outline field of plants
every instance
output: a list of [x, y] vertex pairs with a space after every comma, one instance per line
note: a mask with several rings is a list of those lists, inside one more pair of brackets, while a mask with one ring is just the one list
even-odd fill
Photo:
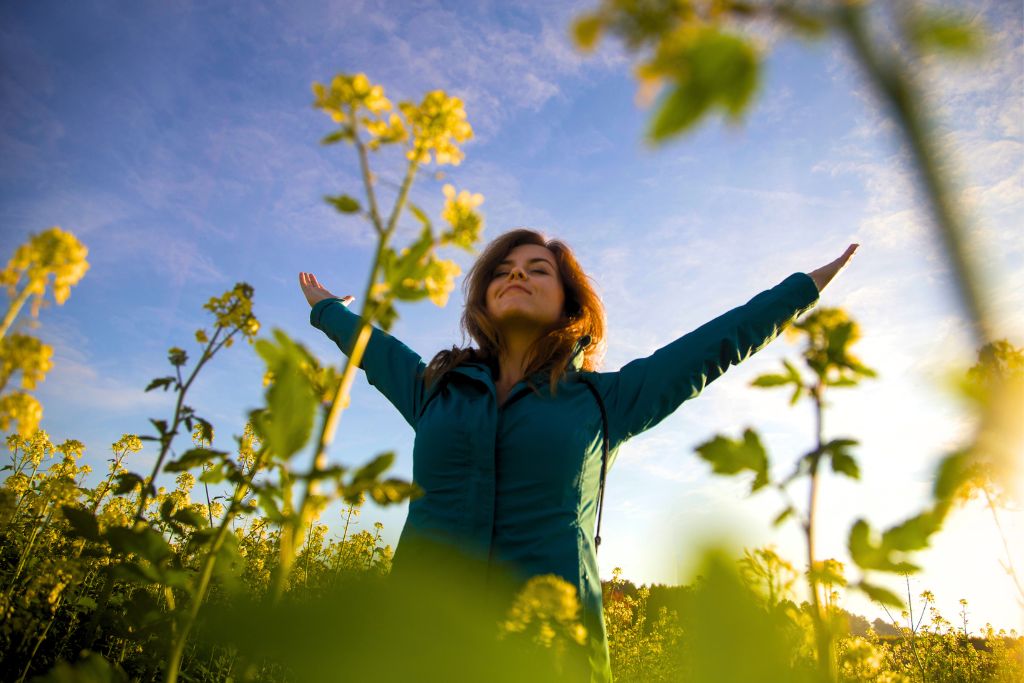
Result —
[[[382, 523], [364, 519], [363, 504], [396, 505], [422, 494], [415, 483], [387, 476], [396, 454], [386, 451], [363, 463], [341, 465], [327, 458], [373, 326], [388, 331], [398, 318], [396, 302], [446, 303], [460, 269], [442, 249], [474, 250], [483, 234], [482, 195], [446, 184], [439, 221], [408, 200], [409, 189], [426, 167], [458, 164], [473, 133], [460, 99], [438, 89], [394, 105], [363, 73], [343, 73], [313, 87], [314, 105], [335, 125], [321, 143], [351, 147], [359, 163], [363, 190], [325, 198], [339, 213], [363, 217], [376, 241], [369, 278], [360, 297], [362, 322], [351, 353], [341, 366], [327, 365], [282, 329], [262, 332], [252, 287], [243, 282], [212, 296], [196, 315], [195, 337], [167, 350], [166, 375], [139, 379], [140, 390], [175, 397], [171, 413], [152, 417], [148, 433], [126, 433], [112, 444], [105, 473], [80, 464], [86, 446], [71, 435], [51, 435], [40, 428], [45, 408], [32, 393], [53, 368], [51, 348], [28, 332], [48, 295], [58, 305], [74, 306], [71, 289], [89, 273], [88, 248], [71, 232], [55, 227], [32, 234], [10, 257], [0, 277], [8, 297], [0, 333], [0, 424], [8, 450], [0, 493], [0, 666], [5, 681], [69, 681], [588, 680], [589, 664], [575, 587], [550, 574], [514, 586], [514, 599], [494, 605], [478, 583], [479, 567], [442, 549], [409, 575], [391, 575], [392, 547], [382, 544]], [[913, 560], [961, 503], [982, 498], [996, 521], [1010, 499], [1024, 397], [1024, 349], [992, 336], [990, 314], [978, 299], [964, 245], [970, 241], [915, 101], [915, 83], [900, 54], [882, 54], [868, 36], [863, 3], [756, 3], [664, 4], [614, 1], [578, 19], [574, 35], [584, 51], [606, 35], [654, 52], [639, 70], [641, 78], [675, 87], [652, 119], [651, 138], [660, 143], [687, 130], [715, 108], [734, 115], [746, 108], [759, 74], [751, 47], [733, 25], [761, 12], [789, 32], [844, 34], [913, 150], [930, 199], [935, 230], [957, 267], [959, 292], [976, 332], [977, 356], [959, 384], [960, 395], [981, 426], [972, 440], [937, 458], [930, 504], [898, 524], [880, 531], [857, 518], [846, 541], [854, 567], [820, 556], [815, 547], [818, 484], [824, 471], [856, 480], [860, 477], [855, 437], [826, 438], [822, 426], [832, 391], [851, 391], [877, 374], [856, 355], [860, 326], [843, 309], [819, 307], [786, 330], [802, 346], [799, 355], [753, 381], [753, 390], [783, 390], [790, 405], [813, 405], [817, 441], [785, 478], [773, 479], [772, 457], [754, 428], [737, 438], [719, 434], [696, 448], [715, 475], [751, 477], [751, 493], [771, 488], [781, 501], [775, 525], [796, 525], [807, 551], [799, 561], [781, 557], [772, 547], [750, 548], [738, 559], [713, 546], [702, 550], [699, 579], [687, 586], [635, 586], [618, 571], [604, 585], [604, 616], [616, 681], [1017, 682], [1024, 680], [1024, 636], [987, 626], [970, 636], [966, 600], [959, 615], [939, 614], [931, 592], [897, 595], [876, 582], [880, 575], [910, 576], [921, 569]], [[250, 344], [265, 364], [263, 405], [238, 424], [214, 425], [188, 402], [206, 367]], [[914, 15], [905, 28], [910, 48], [950, 52], [969, 50], [980, 37], [946, 16]], [[384, 145], [400, 147], [406, 163], [393, 207], [380, 206], [371, 160]], [[843, 609], [843, 596], [857, 590], [884, 607], [891, 618], [872, 622]], [[421, 228], [409, 245], [394, 244], [399, 220], [415, 221]], [[1024, 586], [1007, 553], [1006, 568], [1024, 605]], [[808, 485], [810, 499], [797, 502], [790, 492], [794, 482]], [[796, 598], [800, 582], [808, 587], [809, 602]]]

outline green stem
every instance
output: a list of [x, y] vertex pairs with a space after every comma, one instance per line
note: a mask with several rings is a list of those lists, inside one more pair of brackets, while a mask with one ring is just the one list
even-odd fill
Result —
[[223, 518], [217, 534], [212, 541], [204, 558], [199, 581], [183, 623], [172, 644], [165, 680], [169, 683], [176, 683], [179, 674], [182, 656], [189, 634], [195, 623], [200, 608], [205, 599], [212, 577], [218, 554], [229, 531], [231, 519], [235, 516], [243, 498], [249, 489], [259, 467], [260, 459], [251, 470], [247, 479], [237, 485], [229, 507]]
[[217, 336], [224, 328], [218, 327], [203, 352], [200, 358], [188, 379], [183, 385], [179, 382], [179, 392], [171, 425], [166, 433], [161, 434], [161, 451], [155, 463], [147, 485], [143, 486], [140, 495], [139, 503], [135, 518], [136, 525], [142, 525], [147, 502], [149, 486], [155, 486], [155, 481], [165, 458], [169, 451], [172, 440], [177, 433], [178, 426], [182, 418], [181, 412], [185, 395], [202, 367], [238, 330], [238, 328], [233, 329], [224, 339], [216, 343]]
[[955, 282], [961, 302], [970, 319], [976, 347], [982, 347], [994, 338], [988, 313], [980, 290], [978, 271], [969, 259], [965, 247], [966, 226], [947, 178], [939, 166], [938, 155], [926, 122], [915, 102], [920, 101], [913, 78], [908, 69], [900, 65], [895, 56], [883, 57], [877, 51], [878, 42], [869, 39], [865, 26], [864, 8], [855, 2], [841, 3], [837, 11], [838, 24], [867, 73], [870, 83], [892, 110], [909, 146], [940, 237], [955, 274]]
[[[378, 221], [375, 225], [378, 229], [379, 237], [368, 279], [364, 290], [361, 320], [356, 335], [356, 340], [350, 353], [322, 424], [313, 462], [312, 473], [325, 469], [327, 462], [327, 449], [333, 441], [338, 424], [372, 331], [371, 321], [374, 311], [373, 290], [388, 242], [394, 231], [418, 167], [418, 162], [412, 160], [408, 165], [405, 177], [387, 226], [380, 230]], [[296, 519], [282, 526], [280, 554], [280, 561], [276, 569], [272, 589], [273, 600], [278, 601], [283, 594], [285, 582], [294, 561], [297, 542], [296, 532], [310, 523], [312, 515], [312, 498], [318, 494], [318, 483], [311, 481], [306, 485]], [[368, 167], [363, 163], [363, 174], [368, 193], [372, 191]], [[357, 134], [355, 140], [357, 147], [363, 149]], [[376, 216], [375, 203], [372, 210]], [[361, 152], [362, 161], [366, 152]]]
[[4, 337], [25, 302], [31, 294], [27, 284], [11, 302], [0, 325], [0, 340]]
[[815, 572], [815, 541], [814, 534], [816, 518], [816, 505], [819, 480], [817, 474], [823, 446], [823, 403], [822, 399], [823, 385], [819, 382], [813, 388], [812, 394], [815, 404], [817, 452], [811, 463], [809, 500], [807, 522], [805, 529], [807, 544], [808, 580], [812, 601], [819, 672], [822, 681], [835, 681], [837, 677], [836, 665], [832, 650], [831, 633], [825, 622], [826, 616], [823, 612], [818, 591], [818, 582]]

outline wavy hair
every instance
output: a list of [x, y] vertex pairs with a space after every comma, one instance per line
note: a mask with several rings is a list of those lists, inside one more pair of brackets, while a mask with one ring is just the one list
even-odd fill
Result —
[[558, 269], [564, 293], [564, 307], [560, 319], [527, 350], [525, 374], [532, 389], [536, 390], [529, 378], [538, 371], [549, 370], [550, 386], [553, 396], [579, 337], [590, 335], [590, 344], [580, 352], [584, 354], [582, 369], [596, 371], [605, 352], [605, 319], [604, 306], [589, 277], [582, 269], [570, 247], [561, 241], [547, 238], [539, 232], [528, 229], [514, 229], [499, 236], [488, 244], [470, 269], [463, 283], [465, 305], [460, 323], [464, 342], [467, 335], [476, 344], [476, 348], [454, 346], [435, 355], [424, 372], [424, 381], [428, 386], [465, 361], [483, 361], [497, 368], [498, 358], [505, 348], [505, 341], [487, 311], [486, 295], [493, 273], [502, 260], [516, 247], [523, 245], [540, 245], [551, 251]]

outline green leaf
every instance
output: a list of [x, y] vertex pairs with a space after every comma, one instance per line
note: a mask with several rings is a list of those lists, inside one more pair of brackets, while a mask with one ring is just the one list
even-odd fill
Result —
[[223, 482], [227, 476], [224, 466], [214, 466], [201, 473], [198, 479], [201, 482], [209, 484], [217, 484]]
[[144, 585], [161, 583], [161, 577], [154, 567], [148, 564], [142, 564], [134, 562], [122, 562], [112, 564], [109, 569], [111, 576], [115, 579]]
[[681, 48], [672, 63], [674, 70], [671, 76], [679, 85], [663, 98], [647, 133], [648, 139], [654, 143], [659, 143], [690, 128], [714, 106], [720, 107], [732, 118], [738, 117], [746, 107], [757, 85], [759, 68], [756, 54], [752, 46], [745, 40], [736, 36], [722, 33], [713, 28], [705, 28]]
[[851, 456], [842, 452], [833, 452], [831, 459], [831, 463], [833, 472], [844, 474], [853, 479], [859, 479], [860, 474], [858, 465], [855, 459]]
[[431, 222], [425, 212], [419, 207], [411, 202], [407, 202], [407, 206], [410, 212], [425, 226], [427, 230], [431, 230]]
[[327, 145], [334, 144], [340, 141], [355, 139], [354, 138], [351, 128], [346, 127], [327, 135], [319, 141], [323, 145]]
[[117, 664], [112, 664], [97, 653], [82, 649], [81, 655], [82, 659], [72, 664], [66, 661], [58, 661], [54, 667], [44, 675], [31, 678], [34, 683], [126, 683], [129, 679], [122, 668]]
[[274, 524], [280, 524], [284, 522], [285, 518], [279, 508], [272, 492], [261, 488], [257, 493], [260, 505], [263, 510], [266, 517]]
[[751, 382], [751, 386], [762, 387], [774, 387], [788, 384], [792, 381], [791, 377], [775, 374], [766, 374], [756, 378]]
[[902, 523], [887, 530], [883, 534], [881, 546], [885, 550], [908, 551], [922, 549], [928, 547], [929, 537], [941, 529], [942, 518], [929, 510], [908, 519]]
[[908, 562], [896, 561], [891, 558], [889, 550], [874, 544], [870, 538], [870, 529], [866, 521], [859, 519], [851, 529], [848, 544], [851, 557], [858, 566], [864, 569], [873, 569], [882, 571], [902, 573], [915, 573], [920, 571], [920, 567]]
[[83, 608], [88, 611], [96, 610], [97, 605], [96, 601], [92, 598], [86, 595], [80, 595], [76, 602], [76, 606]]
[[204, 465], [219, 457], [226, 456], [227, 452], [204, 448], [194, 448], [185, 452], [179, 459], [168, 462], [163, 469], [168, 472], [180, 472]]
[[978, 28], [973, 27], [969, 19], [934, 10], [917, 11], [908, 23], [908, 33], [913, 43], [920, 49], [964, 55], [977, 53], [984, 44], [984, 32]]
[[370, 489], [370, 495], [378, 504], [383, 505], [399, 503], [414, 495], [418, 488], [414, 483], [408, 482], [395, 478], [391, 478]]
[[977, 472], [970, 459], [969, 451], [965, 449], [951, 453], [944, 458], [939, 464], [933, 487], [933, 495], [936, 500], [947, 500], [953, 497], [960, 488], [972, 478]]
[[208, 522], [208, 518], [192, 509], [186, 507], [178, 510], [172, 515], [171, 519], [184, 525], [198, 529], [207, 526]]
[[104, 536], [113, 549], [122, 554], [135, 553], [151, 562], [156, 563], [170, 556], [173, 552], [167, 542], [160, 533], [149, 527], [137, 529], [126, 527], [111, 527]]
[[163, 377], [161, 378], [157, 378], [152, 380], [145, 390], [146, 392], [162, 386], [165, 392], [172, 384], [176, 382], [176, 377]]
[[113, 488], [114, 495], [119, 495], [132, 492], [138, 487], [145, 487], [145, 480], [139, 475], [132, 472], [117, 474], [114, 479], [116, 483]]
[[264, 360], [268, 371], [272, 372], [273, 380], [266, 392], [267, 411], [260, 415], [259, 430], [270, 449], [278, 458], [287, 459], [304, 447], [310, 436], [318, 403], [318, 399], [306, 369], [316, 364], [311, 355], [302, 345], [295, 342], [283, 331], [275, 328], [273, 333], [277, 343], [264, 339], [257, 340], [255, 344], [256, 350]]
[[877, 586], [862, 581], [853, 586], [863, 592], [871, 599], [888, 606], [903, 609], [905, 606], [901, 599], [893, 592], [883, 587]]
[[69, 505], [62, 505], [62, 510], [65, 518], [68, 521], [76, 535], [87, 540], [99, 542], [101, 538], [98, 523], [94, 515], [90, 512], [81, 508]]
[[599, 15], [593, 14], [589, 14], [578, 17], [573, 23], [572, 30], [574, 39], [577, 46], [582, 52], [588, 52], [594, 49], [599, 41], [604, 23], [603, 18]]
[[700, 457], [711, 463], [713, 471], [718, 474], [735, 474], [745, 470], [753, 471], [756, 475], [751, 489], [752, 493], [768, 483], [768, 461], [766, 452], [756, 432], [747, 427], [742, 441], [734, 440], [720, 435], [696, 448]]
[[772, 523], [774, 527], [781, 525], [784, 521], [795, 513], [795, 509], [791, 506], [787, 506], [780, 514], [776, 516]]
[[353, 483], [358, 483], [372, 481], [376, 480], [378, 476], [388, 469], [393, 463], [395, 456], [394, 452], [390, 451], [378, 455], [372, 460], [358, 469], [353, 476]]
[[348, 195], [328, 195], [324, 197], [325, 201], [334, 206], [336, 210], [342, 213], [356, 213], [362, 210], [359, 201]]

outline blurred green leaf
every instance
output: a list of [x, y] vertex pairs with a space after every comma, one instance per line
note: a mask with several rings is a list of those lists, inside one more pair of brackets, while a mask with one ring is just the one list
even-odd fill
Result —
[[893, 549], [885, 548], [872, 542], [870, 528], [865, 520], [859, 519], [852, 527], [849, 535], [848, 546], [851, 557], [857, 565], [863, 569], [872, 569], [882, 571], [902, 573], [915, 573], [920, 571], [920, 567], [909, 562], [895, 560], [889, 556]]
[[44, 675], [32, 678], [33, 683], [127, 683], [129, 679], [127, 675], [119, 665], [110, 663], [99, 654], [85, 650], [81, 654], [81, 660], [72, 664], [65, 661], [59, 661], [54, 668]]
[[576, 44], [583, 52], [588, 52], [594, 49], [600, 39], [604, 22], [603, 18], [599, 15], [595, 14], [589, 14], [578, 17], [572, 24], [572, 33]]
[[759, 75], [758, 59], [752, 46], [745, 40], [736, 36], [722, 33], [712, 28], [704, 28], [694, 38], [682, 44], [672, 56], [666, 59], [676, 86], [661, 102], [648, 129], [647, 135], [650, 142], [661, 143], [691, 127], [713, 107], [719, 106], [731, 117], [736, 118], [741, 114], [756, 89]]
[[885, 588], [866, 583], [862, 581], [853, 586], [865, 593], [869, 598], [882, 604], [900, 609], [904, 609], [905, 605], [899, 597], [893, 592]]
[[112, 527], [106, 531], [104, 536], [113, 549], [122, 554], [134, 553], [154, 563], [158, 562], [169, 557], [172, 553], [170, 546], [160, 533], [149, 527], [142, 527], [137, 529], [126, 527]]
[[848, 451], [850, 447], [858, 444], [858, 441], [851, 439], [833, 439], [823, 446], [822, 450], [830, 455], [832, 469], [834, 472], [844, 474], [854, 479], [859, 479], [860, 474], [858, 465], [856, 461]]
[[145, 480], [138, 474], [131, 472], [117, 474], [114, 479], [116, 483], [113, 488], [114, 493], [118, 495], [132, 492], [138, 487], [145, 487]]
[[64, 505], [60, 506], [66, 520], [68, 521], [76, 535], [87, 540], [99, 542], [101, 538], [98, 523], [94, 515], [90, 511], [70, 505]]
[[908, 37], [919, 49], [938, 51], [961, 55], [974, 54], [980, 51], [984, 43], [984, 30], [972, 25], [970, 19], [938, 10], [927, 9], [915, 11], [910, 17], [907, 24]]
[[284, 331], [275, 328], [273, 333], [277, 343], [264, 339], [255, 341], [256, 350], [266, 363], [267, 370], [272, 373], [273, 379], [266, 392], [267, 411], [261, 414], [257, 425], [258, 431], [272, 452], [281, 459], [288, 459], [305, 446], [310, 436], [318, 403], [311, 381], [305, 370], [311, 367], [311, 355], [299, 344], [291, 339]]
[[185, 452], [181, 457], [176, 460], [172, 460], [165, 465], [164, 470], [168, 472], [180, 472], [184, 471], [207, 464], [213, 460], [227, 455], [227, 452], [205, 448], [193, 448]]
[[787, 506], [781, 513], [774, 518], [772, 525], [776, 527], [780, 525], [787, 519], [795, 513], [795, 509], [791, 506]]
[[766, 452], [755, 430], [747, 428], [741, 441], [719, 435], [695, 448], [699, 456], [711, 464], [714, 472], [718, 474], [735, 474], [748, 469], [756, 474], [751, 490], [752, 493], [768, 483], [768, 461]]
[[146, 392], [162, 386], [165, 391], [169, 388], [176, 382], [176, 377], [163, 377], [159, 378], [153, 379], [145, 389]]
[[320, 141], [322, 145], [328, 145], [343, 141], [354, 140], [353, 130], [349, 127], [344, 127], [339, 130], [327, 135]]
[[391, 466], [395, 458], [395, 454], [392, 450], [378, 455], [372, 460], [355, 471], [353, 478], [353, 483], [373, 481]]
[[887, 530], [883, 533], [881, 546], [887, 550], [907, 551], [922, 549], [928, 547], [929, 537], [941, 529], [942, 518], [929, 510], [908, 519], [902, 523]]
[[361, 211], [361, 204], [355, 199], [348, 195], [326, 195], [324, 198], [326, 202], [332, 205], [335, 209], [341, 213], [356, 213]]
[[418, 206], [411, 202], [407, 202], [407, 208], [425, 227], [427, 231], [431, 230], [431, 221], [425, 212]]

